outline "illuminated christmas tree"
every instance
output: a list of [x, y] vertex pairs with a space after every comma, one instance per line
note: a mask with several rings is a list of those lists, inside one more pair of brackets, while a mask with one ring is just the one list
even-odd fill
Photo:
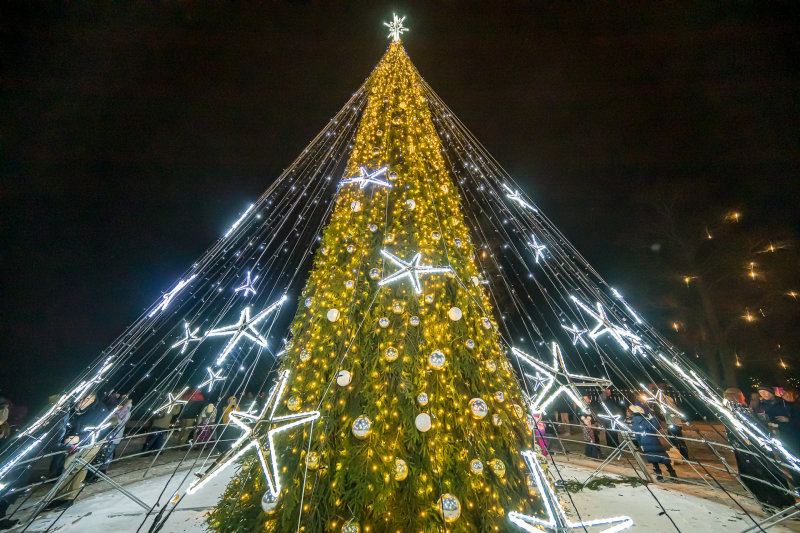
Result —
[[[494, 313], [475, 263], [476, 250], [461, 211], [461, 197], [445, 162], [420, 79], [398, 38], [394, 41], [364, 86], [369, 99], [357, 129], [344, 179], [340, 183], [331, 220], [324, 229], [312, 272], [302, 293], [281, 366], [287, 377], [275, 393], [277, 420], [270, 424], [271, 403], [266, 404], [264, 416], [250, 418], [265, 455], [264, 466], [251, 455], [208, 521], [216, 531], [256, 530], [266, 522], [266, 530], [293, 531], [301, 513], [305, 531], [372, 531], [439, 531], [445, 521], [456, 531], [494, 531], [508, 526], [507, 510], [534, 512], [541, 504], [529, 489], [521, 451], [532, 448], [534, 423], [499, 341]], [[281, 416], [295, 413], [305, 422], [267, 439], [268, 430], [295, 421]], [[279, 469], [274, 473], [269, 455], [274, 455]]]

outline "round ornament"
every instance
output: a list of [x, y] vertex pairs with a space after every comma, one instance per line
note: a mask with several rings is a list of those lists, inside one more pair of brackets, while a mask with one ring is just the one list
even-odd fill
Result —
[[362, 440], [367, 438], [371, 433], [371, 421], [367, 416], [361, 415], [354, 420], [352, 424], [352, 432], [355, 437]]
[[395, 314], [399, 314], [403, 312], [403, 305], [399, 302], [395, 302], [393, 305], [392, 309]]
[[374, 268], [370, 270], [369, 275], [371, 279], [376, 280], [380, 278], [381, 277], [381, 273], [379, 269], [375, 268]]
[[462, 246], [462, 242], [460, 238], [456, 238], [454, 241], [455, 246], [460, 248]]
[[292, 411], [296, 411], [300, 409], [301, 405], [301, 400], [296, 396], [291, 396], [287, 401], [287, 408]]
[[418, 395], [417, 398], [419, 405], [424, 406], [428, 404], [429, 400], [427, 393], [423, 392]]
[[309, 350], [305, 349], [301, 351], [300, 355], [300, 359], [303, 363], [307, 361], [311, 358], [311, 354]]
[[486, 330], [491, 329], [492, 325], [490, 319], [487, 317], [482, 317], [481, 320], [481, 324]]
[[439, 350], [434, 350], [430, 355], [428, 359], [428, 363], [433, 369], [438, 370], [444, 368], [446, 361], [444, 353]]
[[472, 417], [476, 419], [482, 419], [486, 417], [488, 413], [488, 406], [484, 400], [480, 398], [474, 398], [469, 401], [469, 406]]
[[354, 252], [355, 250], [355, 246], [351, 244], [349, 244], [346, 248], [347, 252], [350, 253]]
[[392, 234], [387, 234], [385, 237], [385, 241], [388, 243], [390, 243], [394, 242], [394, 235]]
[[347, 280], [345, 283], [345, 287], [348, 289], [352, 289], [353, 288], [355, 284], [353, 280]]
[[482, 474], [483, 472], [484, 466], [482, 462], [478, 459], [474, 459], [470, 464], [470, 468], [472, 473], [477, 474]]
[[524, 412], [523, 408], [519, 405], [518, 404], [514, 404], [513, 403], [512, 408], [516, 416], [521, 419], [523, 418], [525, 413]]
[[432, 303], [434, 300], [434, 296], [431, 294], [429, 294], [425, 296], [425, 299], [426, 303]]
[[379, 326], [383, 328], [385, 328], [389, 326], [389, 319], [385, 317], [381, 317], [378, 321]]
[[264, 512], [268, 513], [272, 513], [276, 509], [278, 502], [277, 498], [273, 497], [269, 490], [267, 490], [262, 497], [261, 501], [261, 505]]
[[505, 371], [509, 373], [513, 372], [513, 368], [511, 364], [506, 360], [504, 360], [503, 362], [502, 360], [502, 365]]
[[374, 224], [369, 224], [368, 229], [372, 232], [376, 232], [378, 228], [378, 226]]
[[351, 209], [353, 212], [357, 212], [361, 211], [361, 203], [358, 201], [353, 201], [351, 204]]
[[498, 392], [495, 392], [494, 397], [496, 401], [501, 403], [505, 401], [505, 396], [504, 392], [500, 391], [496, 391]]
[[459, 500], [451, 494], [446, 493], [441, 496], [438, 502], [439, 510], [445, 522], [450, 523], [454, 522], [459, 518], [461, 510]]
[[305, 299], [304, 303], [306, 307], [310, 307], [311, 306], [313, 302], [313, 298], [311, 297], [309, 297]]
[[327, 247], [323, 247], [321, 248], [321, 252], [323, 255], [327, 255], [328, 251], [328, 249]]
[[315, 451], [310, 451], [306, 457], [306, 465], [309, 470], [316, 470], [319, 465], [319, 454]]
[[342, 528], [342, 533], [360, 533], [360, 524], [357, 522], [351, 520], [344, 524]]
[[493, 425], [498, 426], [498, 427], [502, 425], [502, 418], [497, 414], [493, 414], [492, 417], [492, 421]]
[[431, 417], [426, 413], [419, 413], [415, 418], [415, 425], [418, 430], [422, 432], [426, 432], [430, 430], [431, 426]]
[[431, 234], [431, 236], [434, 240], [438, 240], [441, 239], [441, 233], [437, 231], [433, 231]]
[[465, 343], [466, 347], [471, 350], [472, 349], [475, 347], [475, 341], [471, 339], [468, 339]]
[[460, 308], [456, 307], [452, 307], [448, 312], [448, 317], [453, 321], [458, 321], [463, 317], [463, 313]]
[[530, 432], [534, 432], [536, 429], [537, 424], [535, 419], [532, 415], [528, 414], [525, 418], [525, 422], [527, 427]]
[[284, 350], [288, 351], [289, 350], [293, 347], [293, 339], [291, 339], [285, 343], [284, 346]]
[[499, 459], [494, 459], [491, 463], [491, 467], [494, 474], [501, 478], [505, 477], [506, 469], [505, 464]]
[[536, 486], [536, 482], [534, 474], [529, 474], [526, 478], [526, 483], [529, 494], [534, 496], [538, 494], [538, 491]]
[[[391, 172], [389, 175], [389, 179], [391, 180], [395, 180], [398, 178], [398, 174], [395, 172]], [[401, 122], [397, 119], [396, 118], [397, 122], [396, 124], [398, 124]]]
[[480, 279], [476, 276], [472, 276], [470, 279], [474, 285], [480, 285]]
[[385, 350], [385, 354], [384, 355], [386, 360], [390, 362], [395, 361], [398, 357], [398, 351], [395, 347], [390, 347]]
[[339, 310], [335, 308], [331, 308], [327, 313], [326, 315], [327, 319], [331, 322], [335, 322], [339, 319], [340, 315], [340, 311]]
[[403, 460], [399, 458], [395, 460], [394, 473], [394, 479], [398, 481], [402, 481], [407, 478], [408, 472], [408, 468], [407, 463]]
[[497, 366], [494, 360], [487, 360], [485, 364], [486, 369], [490, 372], [495, 372], [497, 368]]
[[414, 210], [416, 206], [416, 205], [415, 201], [411, 199], [410, 199], [406, 201], [406, 207], [410, 210]]
[[337, 385], [342, 386], [342, 387], [347, 386], [351, 383], [352, 379], [352, 373], [346, 370], [341, 370], [337, 376]]
[[413, 326], [418, 326], [420, 323], [420, 319], [416, 316], [411, 316], [409, 320], [409, 324]]
[[381, 129], [377, 129], [379, 130], [376, 130], [376, 134], [377, 136], [381, 136], [383, 135], [383, 131]]
[[441, 187], [442, 192], [447, 193], [449, 192], [449, 188], [448, 185], [444, 184]]

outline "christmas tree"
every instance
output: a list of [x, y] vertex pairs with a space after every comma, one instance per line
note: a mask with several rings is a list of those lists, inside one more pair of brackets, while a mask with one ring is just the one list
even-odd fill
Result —
[[[295, 427], [269, 442], [280, 466], [276, 479], [265, 482], [259, 461], [249, 457], [208, 521], [217, 531], [266, 530], [293, 531], [301, 506], [305, 531], [356, 531], [359, 524], [363, 531], [440, 531], [446, 521], [456, 531], [493, 531], [507, 526], [506, 509], [531, 513], [541, 505], [528, 489], [521, 452], [532, 447], [533, 422], [499, 341], [492, 306], [479, 279], [474, 245], [462, 213], [460, 196], [446, 165], [420, 80], [399, 39], [395, 39], [365, 84], [368, 99], [330, 221], [324, 229], [312, 271], [301, 296], [281, 366], [287, 377], [275, 413], [317, 411], [320, 419]], [[264, 417], [256, 426], [254, 438], [264, 440], [271, 426]], [[265, 517], [260, 504], [262, 497], [275, 510]]]
[[[402, 531], [560, 531], [601, 526], [617, 532], [634, 524], [628, 516], [570, 518], [561, 504], [543, 453], [542, 417], [559, 400], [578, 417], [593, 415], [630, 445], [633, 432], [620, 415], [586, 401], [608, 386], [620, 398], [632, 398], [675, 419], [683, 416], [665, 392], [666, 388], [699, 415], [724, 423], [732, 448], [760, 461], [765, 483], [792, 497], [782, 476], [800, 470], [797, 455], [726, 398], [698, 369], [656, 331], [590, 265], [525, 195], [419, 75], [402, 47], [403, 20], [396, 17], [390, 26], [391, 45], [368, 79], [299, 156], [209, 250], [3, 451], [0, 472], [4, 491], [26, 491], [27, 469], [63, 438], [62, 422], [103, 391], [120, 391], [135, 400], [133, 415], [143, 426], [174, 415], [174, 425], [202, 399], [225, 413], [217, 427], [206, 421], [208, 433], [170, 464], [180, 486], [158, 496], [143, 519], [154, 515], [151, 531], [161, 530], [180, 501], [235, 473], [207, 522], [214, 531]], [[113, 414], [79, 434], [75, 457], [94, 457], [114, 423]], [[33, 510], [31, 522], [82, 463], [75, 460]], [[263, 399], [244, 403], [245, 392], [265, 392]], [[297, 308], [291, 324], [280, 317], [283, 308]], [[665, 439], [677, 436], [655, 428]]]

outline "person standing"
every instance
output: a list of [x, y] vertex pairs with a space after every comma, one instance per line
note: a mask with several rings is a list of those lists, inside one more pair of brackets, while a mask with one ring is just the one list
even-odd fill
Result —
[[213, 433], [217, 410], [213, 403], [208, 403], [201, 413], [198, 419], [197, 430], [197, 435], [195, 439], [195, 443], [203, 443], [208, 441]]
[[109, 415], [107, 408], [97, 400], [96, 394], [90, 393], [81, 399], [72, 415], [68, 419], [64, 442], [68, 448], [64, 469], [67, 473], [68, 479], [58, 479], [61, 484], [53, 499], [48, 505], [47, 509], [64, 509], [71, 506], [86, 477], [87, 470], [84, 466], [72, 464], [79, 459], [90, 464], [102, 447], [104, 438], [111, 429], [110, 426], [104, 430], [100, 430]]
[[[612, 416], [623, 416], [624, 412], [617, 402], [613, 400], [610, 389], [606, 389], [601, 393], [601, 397], [599, 403], [604, 409], [597, 411], [603, 413], [606, 408]], [[605, 431], [605, 435], [606, 445], [612, 449], [617, 448], [620, 443], [620, 439], [619, 432], [611, 429], [612, 427], [612, 420], [606, 420], [603, 424]]]
[[173, 416], [180, 410], [181, 406], [176, 404], [172, 409], [166, 410], [159, 416], [153, 419], [151, 427], [151, 433], [143, 446], [142, 451], [150, 451], [154, 453], [161, 449], [164, 443], [164, 435], [171, 426]]
[[600, 457], [600, 450], [598, 444], [598, 427], [593, 417], [590, 413], [583, 413], [580, 418], [583, 424], [582, 428], [583, 438], [585, 445], [585, 455], [590, 458], [599, 459]]
[[115, 426], [107, 437], [108, 443], [104, 448], [103, 453], [103, 460], [99, 468], [105, 474], [109, 466], [114, 457], [114, 452], [123, 437], [126, 425], [131, 416], [132, 406], [132, 400], [126, 398], [117, 408], [114, 413], [111, 420]]
[[629, 407], [632, 414], [632, 428], [634, 432], [636, 440], [644, 453], [647, 462], [651, 463], [658, 480], [662, 482], [663, 476], [659, 465], [664, 464], [670, 476], [677, 479], [677, 475], [672, 465], [669, 457], [657, 434], [660, 428], [660, 424], [654, 416], [645, 412], [644, 408], [638, 405], [633, 405]]
[[688, 448], [687, 444], [683, 438], [682, 431], [683, 419], [679, 414], [675, 400], [664, 391], [663, 383], [659, 389], [655, 384], [651, 384], [647, 387], [654, 396], [661, 390], [661, 402], [667, 407], [662, 407], [662, 411], [667, 429], [667, 439], [671, 445], [677, 449], [684, 460], [689, 460]]

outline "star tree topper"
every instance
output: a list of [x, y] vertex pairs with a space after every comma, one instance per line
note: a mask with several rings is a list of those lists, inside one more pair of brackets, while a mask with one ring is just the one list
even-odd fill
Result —
[[[222, 470], [252, 448], [255, 449], [265, 475], [269, 493], [273, 501], [277, 501], [281, 489], [278, 464], [274, 441], [275, 435], [301, 425], [315, 421], [320, 415], [319, 411], [312, 411], [275, 416], [275, 412], [285, 392], [290, 371], [285, 370], [281, 374], [278, 382], [271, 391], [259, 414], [239, 411], [232, 411], [229, 416], [230, 422], [244, 432], [235, 442], [230, 449], [224, 454], [203, 474], [188, 487], [187, 493], [191, 494], [197, 491]], [[269, 458], [269, 466], [264, 448], [257, 434], [262, 427], [267, 427], [267, 442]]]
[[389, 33], [388, 37], [391, 37], [393, 42], [400, 41], [402, 33], [408, 31], [408, 28], [404, 27], [403, 23], [406, 17], [405, 16], [401, 18], [394, 14], [393, 15], [393, 21], [384, 23], [385, 26], [389, 28]]

